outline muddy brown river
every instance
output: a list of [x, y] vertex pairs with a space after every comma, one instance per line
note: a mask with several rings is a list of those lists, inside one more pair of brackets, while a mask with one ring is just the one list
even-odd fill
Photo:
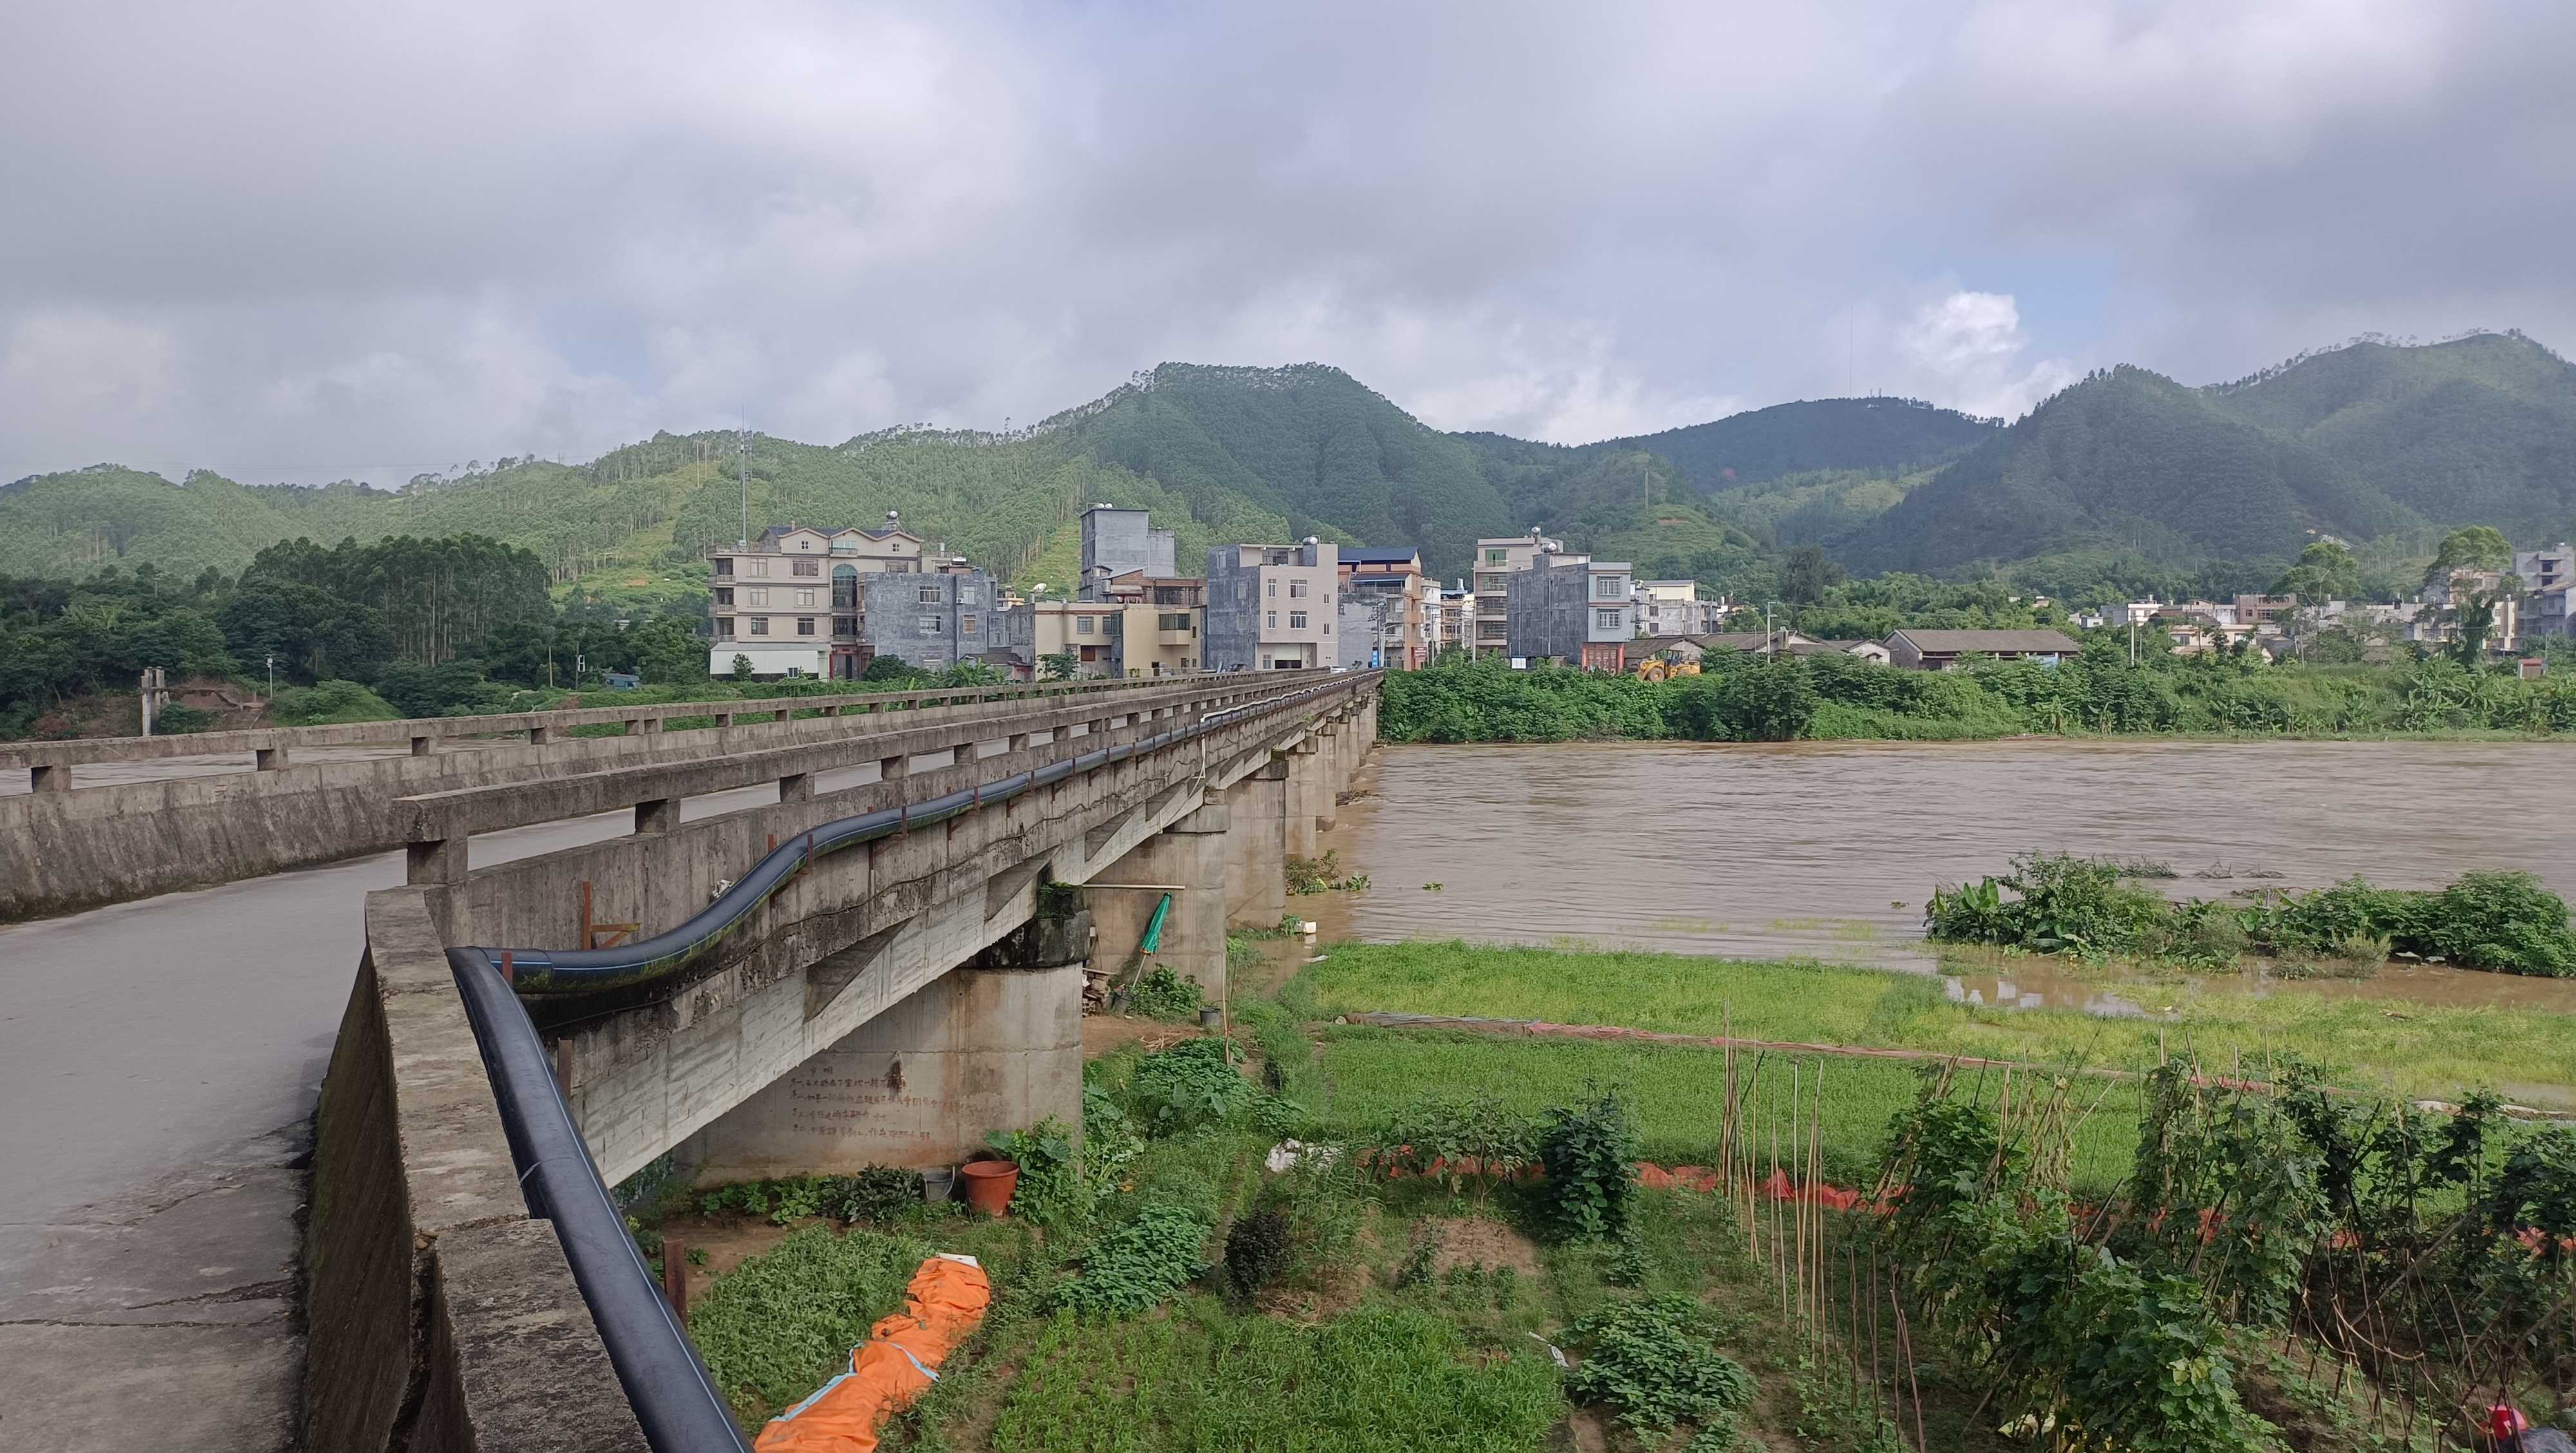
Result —
[[[2178, 896], [2318, 886], [2358, 874], [2386, 887], [2436, 887], [2471, 869], [2520, 868], [2576, 899], [2576, 747], [2550, 743], [2122, 742], [2029, 741], [1988, 743], [1590, 744], [1381, 747], [1324, 842], [1370, 889], [1292, 900], [1330, 938], [1556, 942], [1743, 957], [1802, 957], [1932, 971], [1940, 965], [1921, 935], [1921, 908], [1931, 889], [2001, 871], [2015, 853], [2037, 850], [2163, 861], [2181, 877], [2157, 885]], [[2399, 964], [2364, 984], [2301, 982], [2299, 991], [2576, 1009], [2576, 984]], [[1953, 973], [1952, 992], [1982, 1001], [2123, 1010], [2117, 994], [2024, 958], [1987, 973]]]

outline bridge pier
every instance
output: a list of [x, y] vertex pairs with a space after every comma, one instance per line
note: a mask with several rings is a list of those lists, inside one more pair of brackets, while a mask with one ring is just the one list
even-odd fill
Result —
[[1049, 967], [951, 970], [770, 1084], [684, 1141], [675, 1158], [703, 1185], [795, 1175], [853, 1172], [871, 1165], [917, 1167], [958, 1164], [985, 1147], [987, 1133], [1024, 1128], [1052, 1115], [1078, 1135], [1082, 1114], [1081, 1035], [1082, 970], [1079, 962]]
[[1289, 769], [1283, 760], [1276, 759], [1227, 790], [1225, 803], [1231, 825], [1224, 839], [1227, 919], [1230, 927], [1271, 929], [1288, 913], [1284, 866]]
[[1226, 804], [1211, 801], [1093, 875], [1086, 896], [1096, 928], [1094, 967], [1120, 970], [1137, 949], [1161, 897], [1167, 892], [1173, 900], [1157, 947], [1139, 972], [1160, 966], [1200, 985], [1210, 1003], [1222, 1001], [1227, 990], [1227, 868], [1230, 813]]

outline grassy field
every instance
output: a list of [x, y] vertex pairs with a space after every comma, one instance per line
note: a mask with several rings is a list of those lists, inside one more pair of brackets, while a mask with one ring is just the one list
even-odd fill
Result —
[[[1374, 1120], [1428, 1093], [1469, 1087], [1492, 1092], [1515, 1109], [1528, 1112], [1579, 1098], [1586, 1081], [1628, 1090], [1638, 1114], [1644, 1158], [1666, 1165], [1715, 1164], [1724, 1108], [1723, 1056], [1717, 1051], [1679, 1046], [1571, 1040], [1515, 1039], [1468, 1033], [1329, 1026], [1322, 1032], [1321, 1077], [1328, 1093], [1321, 1113], [1337, 1132], [1363, 1132]], [[1917, 1067], [1899, 1062], [1772, 1054], [1748, 1055], [1739, 1057], [1739, 1093], [1759, 1097], [1757, 1124], [1767, 1127], [1785, 1109], [1793, 1066], [1800, 1088], [1801, 1118], [1823, 1067], [1822, 1140], [1828, 1178], [1845, 1187], [1870, 1184], [1890, 1117], [1914, 1101], [1921, 1081]], [[2078, 1193], [2106, 1191], [2126, 1170], [2137, 1139], [2138, 1090], [2129, 1082], [2083, 1088], [2079, 1103], [2096, 1108], [2079, 1132], [2070, 1173]], [[1969, 1073], [1990, 1101], [2004, 1089], [2001, 1073]]]
[[2479, 1087], [2564, 1101], [2576, 1098], [2576, 1020], [2546, 1012], [2325, 998], [2287, 989], [2260, 995], [2176, 985], [2144, 989], [2150, 1007], [2173, 1006], [2167, 1021], [2107, 1019], [2071, 1010], [2000, 1009], [1949, 1003], [1928, 976], [1800, 962], [1761, 963], [1641, 952], [1568, 952], [1452, 944], [1336, 945], [1304, 977], [1322, 1014], [1389, 1011], [1625, 1026], [1665, 1032], [1716, 1035], [1728, 1016], [1738, 1037], [1917, 1049], [2037, 1063], [2147, 1069], [2160, 1051], [2196, 1054], [2213, 1073], [2258, 1067], [2272, 1054], [2296, 1054], [2319, 1064], [2333, 1081], [2356, 1088], [2452, 1099]]

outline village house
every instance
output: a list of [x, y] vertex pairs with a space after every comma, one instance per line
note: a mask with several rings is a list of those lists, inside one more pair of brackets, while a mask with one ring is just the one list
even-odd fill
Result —
[[1995, 660], [2030, 660], [2053, 666], [2081, 652], [2079, 644], [2059, 631], [2043, 629], [2013, 630], [1928, 630], [1907, 628], [1893, 633], [1886, 642], [1891, 664], [1903, 669], [1946, 670], [1955, 668], [1962, 658], [1971, 656]]

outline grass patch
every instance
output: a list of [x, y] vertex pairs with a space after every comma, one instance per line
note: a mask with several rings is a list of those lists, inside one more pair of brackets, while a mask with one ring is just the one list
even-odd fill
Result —
[[[1715, 1164], [1725, 1105], [1721, 1052], [1682, 1046], [1573, 1040], [1509, 1039], [1464, 1032], [1414, 1031], [1350, 1025], [1327, 1028], [1319, 1073], [1333, 1092], [1326, 1118], [1339, 1133], [1359, 1133], [1382, 1117], [1441, 1087], [1477, 1086], [1522, 1114], [1577, 1099], [1587, 1082], [1619, 1085], [1629, 1090], [1639, 1125], [1643, 1158], [1667, 1165]], [[1821, 1126], [1827, 1176], [1845, 1186], [1869, 1184], [1892, 1116], [1916, 1100], [1919, 1072], [1905, 1063], [1822, 1056], [1773, 1054], [1760, 1057], [1758, 1092], [1764, 1105], [1785, 1105], [1793, 1065], [1800, 1085], [1811, 1090], [1819, 1064], [1826, 1075]], [[2137, 1137], [2138, 1088], [2119, 1082], [2082, 1094], [2084, 1104], [2107, 1089], [2108, 1097], [2078, 1135], [2071, 1174], [2079, 1190], [2105, 1191], [2126, 1171]], [[1756, 1092], [1754, 1056], [1739, 1055], [1739, 1082], [1749, 1096]], [[1994, 1073], [1984, 1081], [1988, 1100], [2001, 1093], [2002, 1076]]]
[[1619, 1025], [1665, 1032], [1717, 1035], [1730, 1007], [1733, 1032], [1747, 1038], [1910, 1048], [2048, 1064], [2068, 1062], [2141, 1070], [2155, 1066], [2160, 1040], [2171, 1053], [2193, 1052], [2213, 1071], [2260, 1066], [2271, 1053], [2295, 1053], [2320, 1064], [2333, 1082], [2356, 1088], [2455, 1099], [2475, 1089], [2504, 1085], [2556, 1089], [2576, 1099], [2576, 1025], [2567, 1016], [2519, 1008], [2443, 1006], [2277, 993], [2266, 996], [2180, 984], [2148, 996], [2150, 1007], [2175, 1011], [2163, 1021], [2107, 1019], [2072, 1010], [1992, 1008], [1949, 1003], [1928, 976], [1801, 962], [1754, 962], [1642, 952], [1572, 952], [1453, 943], [1341, 944], [1303, 974], [1326, 1014], [1374, 1010]]
[[1060, 1318], [1039, 1333], [1008, 1393], [990, 1446], [998, 1453], [1167, 1448], [1243, 1450], [1355, 1450], [1359, 1453], [1435, 1453], [1538, 1448], [1564, 1407], [1556, 1375], [1535, 1348], [1475, 1347], [1454, 1322], [1419, 1309], [1369, 1305], [1313, 1327], [1258, 1315], [1236, 1315], [1211, 1296], [1196, 1295], [1175, 1306], [1168, 1316], [1098, 1326]]

